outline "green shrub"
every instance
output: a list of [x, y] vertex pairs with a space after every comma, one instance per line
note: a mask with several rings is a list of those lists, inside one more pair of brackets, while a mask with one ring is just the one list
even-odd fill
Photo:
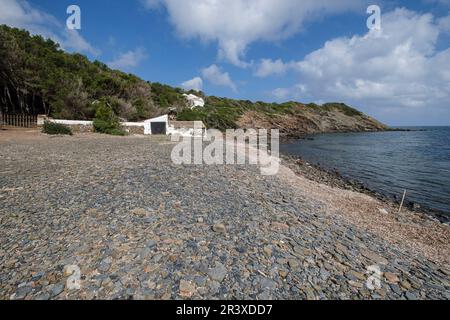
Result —
[[322, 109], [330, 110], [335, 109], [340, 111], [346, 115], [350, 117], [361, 116], [363, 116], [363, 113], [353, 108], [342, 103], [327, 103], [322, 106]]
[[210, 105], [206, 104], [204, 108], [185, 109], [178, 113], [177, 118], [178, 121], [203, 121], [203, 122], [207, 128], [212, 128], [224, 131], [227, 129], [236, 129], [238, 126], [236, 122], [245, 110], [244, 107], [230, 103], [226, 101], [220, 101], [216, 98], [214, 98], [210, 101], [215, 104]]
[[99, 102], [93, 122], [94, 131], [100, 133], [108, 134], [112, 135], [123, 136], [127, 133], [122, 129], [119, 118], [116, 115], [111, 107], [107, 103], [103, 102]]
[[53, 135], [72, 135], [72, 129], [62, 124], [50, 122], [51, 121], [45, 121], [43, 127], [42, 132], [46, 134]]
[[115, 136], [125, 136], [127, 134], [126, 131], [120, 128], [121, 129], [111, 129], [106, 132], [107, 134]]

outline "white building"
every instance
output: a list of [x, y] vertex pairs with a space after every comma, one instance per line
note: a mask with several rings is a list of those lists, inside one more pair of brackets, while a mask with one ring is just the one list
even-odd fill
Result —
[[[121, 124], [125, 131], [131, 134], [158, 135], [173, 135], [177, 134], [184, 137], [194, 136], [195, 137], [201, 137], [206, 135], [206, 129], [202, 121], [174, 121], [169, 119], [169, 115], [166, 115], [161, 116], [141, 122], [122, 122]], [[43, 115], [38, 117], [38, 126], [42, 126], [46, 120], [55, 123], [63, 124], [70, 127], [77, 132], [93, 132], [93, 121], [85, 121], [63, 120], [53, 119]]]
[[196, 107], [204, 107], [205, 103], [204, 99], [195, 95], [191, 94], [184, 94], [182, 95], [186, 98], [190, 105], [191, 109], [195, 108]]
[[191, 136], [200, 137], [205, 135], [206, 129], [202, 121], [175, 121], [169, 120], [169, 115], [164, 115], [162, 116], [144, 121], [144, 134], [149, 135], [173, 135], [177, 134], [181, 136]]
[[144, 121], [144, 134], [149, 135], [162, 134], [166, 135], [169, 121], [168, 115], [164, 115], [162, 116]]

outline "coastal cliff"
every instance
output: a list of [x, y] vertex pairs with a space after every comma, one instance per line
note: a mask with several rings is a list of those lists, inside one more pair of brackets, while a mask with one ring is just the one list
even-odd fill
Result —
[[280, 129], [281, 135], [289, 137], [295, 137], [306, 134], [329, 132], [368, 132], [383, 131], [388, 129], [388, 127], [376, 120], [362, 113], [343, 104], [327, 104], [320, 106], [311, 104], [307, 105], [296, 103], [292, 103], [292, 113], [289, 115], [277, 115], [270, 117], [266, 115], [255, 112], [250, 112], [246, 113], [240, 118], [238, 122], [241, 127], [260, 128], [275, 128]]

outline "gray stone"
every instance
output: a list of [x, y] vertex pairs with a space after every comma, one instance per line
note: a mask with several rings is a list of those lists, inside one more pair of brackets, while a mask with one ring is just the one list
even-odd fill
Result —
[[146, 244], [146, 247], [150, 249], [155, 247], [157, 244], [157, 242], [153, 240], [149, 240]]
[[392, 284], [391, 283], [390, 287], [394, 293], [395, 292], [398, 295], [402, 295], [402, 291], [398, 285]]
[[219, 291], [220, 287], [220, 283], [216, 281], [212, 281], [208, 284], [208, 288], [211, 295], [216, 295]]
[[323, 280], [327, 280], [330, 276], [331, 275], [330, 272], [329, 272], [326, 270], [322, 268], [320, 271], [320, 275]]
[[219, 283], [223, 281], [228, 272], [228, 271], [224, 265], [220, 263], [216, 263], [216, 266], [208, 271], [208, 274], [211, 279], [216, 281], [219, 282]]
[[101, 261], [101, 262], [98, 268], [99, 271], [102, 272], [107, 272], [110, 268], [111, 267], [112, 259], [111, 257], [108, 257]]
[[390, 262], [387, 259], [376, 253], [369, 250], [363, 250], [361, 253], [363, 256], [367, 258], [373, 262], [385, 265], [386, 265]]
[[32, 287], [30, 286], [23, 286], [19, 288], [18, 289], [14, 295], [14, 299], [18, 299], [19, 300], [23, 299], [32, 291]]
[[413, 293], [408, 291], [408, 292], [405, 293], [406, 298], [409, 300], [418, 300], [417, 296]]
[[299, 264], [299, 262], [297, 260], [293, 259], [289, 259], [288, 262], [289, 266], [293, 269], [294, 269], [298, 268]]
[[258, 300], [271, 300], [273, 299], [272, 297], [272, 293], [268, 290], [266, 290], [264, 291], [258, 295]]
[[51, 298], [49, 293], [43, 293], [39, 294], [39, 295], [35, 297], [35, 300], [43, 300], [41, 301], [49, 300]]
[[61, 294], [64, 290], [64, 287], [66, 287], [62, 284], [56, 284], [58, 285], [54, 285], [51, 290], [51, 295], [52, 297], [56, 297]]
[[277, 283], [271, 279], [265, 278], [264, 278], [260, 280], [260, 285], [262, 289], [266, 289], [273, 290], [277, 288]]
[[205, 285], [207, 281], [207, 278], [202, 276], [196, 276], [194, 279], [195, 283], [199, 286], [200, 286], [200, 287]]

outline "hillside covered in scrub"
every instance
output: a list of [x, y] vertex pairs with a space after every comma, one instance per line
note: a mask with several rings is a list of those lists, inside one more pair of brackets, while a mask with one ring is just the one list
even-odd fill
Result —
[[275, 103], [255, 102], [213, 97], [207, 97], [205, 108], [185, 109], [178, 114], [178, 120], [202, 120], [207, 126], [220, 129], [233, 128], [259, 128], [278, 129], [283, 136], [295, 137], [307, 134], [325, 132], [346, 132], [379, 131], [387, 130], [386, 126], [372, 118], [344, 104], [338, 103], [330, 103], [322, 105], [312, 104], [304, 104], [297, 102], [288, 102], [280, 104]]
[[306, 133], [345, 131], [375, 131], [387, 129], [381, 123], [344, 104], [332, 103], [321, 106], [313, 104], [304, 104], [296, 102], [289, 102], [281, 104], [228, 99], [208, 96], [200, 92], [190, 92], [204, 98], [206, 103], [205, 107], [191, 110], [183, 95], [188, 92], [182, 89], [143, 80], [134, 75], [111, 69], [103, 63], [98, 61], [91, 62], [82, 54], [69, 54], [62, 50], [57, 43], [39, 36], [32, 36], [26, 31], [2, 25], [0, 31], [0, 112], [7, 114], [47, 114], [54, 118], [84, 120], [94, 118], [100, 100], [110, 106], [118, 117], [130, 121], [138, 121], [165, 114], [172, 108], [178, 111], [178, 120], [201, 120], [210, 128], [224, 129], [229, 128], [279, 128], [284, 135], [294, 136]]

